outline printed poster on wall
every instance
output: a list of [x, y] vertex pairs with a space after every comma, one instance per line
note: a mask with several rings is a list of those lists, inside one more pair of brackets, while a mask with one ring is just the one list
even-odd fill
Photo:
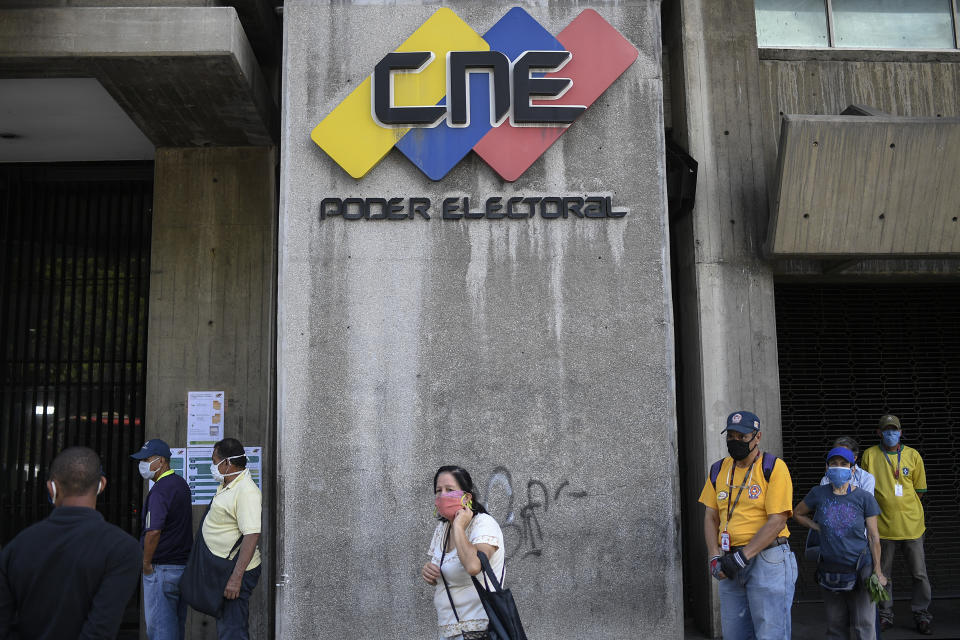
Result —
[[211, 447], [224, 437], [225, 393], [221, 391], [188, 391], [187, 408], [188, 415], [187, 424], [187, 446]]
[[258, 446], [252, 447], [245, 447], [245, 452], [247, 459], [247, 468], [250, 472], [251, 476], [258, 488], [262, 491], [262, 461], [263, 447]]
[[219, 483], [212, 477], [211, 468], [213, 447], [196, 447], [192, 446], [187, 448], [186, 465], [187, 472], [186, 479], [191, 491], [193, 505], [207, 505], [216, 493]]

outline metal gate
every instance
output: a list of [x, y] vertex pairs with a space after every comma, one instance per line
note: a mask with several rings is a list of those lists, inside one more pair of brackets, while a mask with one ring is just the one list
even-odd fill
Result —
[[[904, 426], [904, 443], [919, 450], [924, 459], [929, 489], [925, 501], [927, 567], [935, 598], [960, 596], [960, 518], [956, 517], [960, 494], [960, 283], [934, 284], [854, 285], [778, 284], [775, 289], [784, 450], [793, 478], [796, 503], [820, 480], [824, 467], [824, 456], [833, 439], [843, 434], [856, 437], [862, 450], [877, 443], [877, 420], [884, 412], [899, 415]], [[801, 565], [796, 594], [799, 601], [822, 599], [812, 578], [813, 566], [801, 560], [805, 529], [792, 523], [791, 542]], [[894, 573], [896, 597], [909, 597], [911, 581], [899, 558]]]
[[128, 456], [143, 443], [146, 342], [153, 170], [151, 162], [119, 165], [0, 165], [0, 427], [0, 544], [5, 544], [22, 529], [50, 513], [44, 484], [51, 460], [61, 449], [73, 445], [87, 445], [99, 453], [108, 482], [98, 507], [107, 520], [137, 536], [143, 483]]

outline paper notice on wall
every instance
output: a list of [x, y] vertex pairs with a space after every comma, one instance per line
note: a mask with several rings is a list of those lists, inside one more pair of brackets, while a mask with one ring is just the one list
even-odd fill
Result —
[[218, 441], [223, 439], [225, 404], [225, 393], [221, 391], [189, 391], [188, 395], [187, 410], [188, 415], [187, 424], [187, 447], [211, 447]]
[[[171, 448], [170, 468], [174, 471], [174, 473], [186, 479], [185, 473], [186, 459], [186, 448]], [[152, 488], [155, 483], [151, 479], [148, 483], [148, 490]]]
[[262, 492], [262, 463], [263, 447], [258, 446], [254, 447], [247, 446], [245, 449], [245, 454], [247, 458], [247, 467], [253, 480]]
[[208, 447], [188, 447], [186, 457], [186, 479], [191, 491], [192, 505], [207, 505], [216, 493], [219, 483], [213, 478], [210, 467], [212, 460], [213, 446]]

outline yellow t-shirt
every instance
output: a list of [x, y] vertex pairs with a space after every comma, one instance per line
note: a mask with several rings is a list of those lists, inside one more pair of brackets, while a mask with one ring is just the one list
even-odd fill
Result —
[[[240, 536], [261, 532], [261, 492], [253, 480], [248, 470], [243, 470], [230, 485], [220, 485], [204, 520], [202, 530], [204, 541], [213, 554], [221, 558], [235, 557], [237, 552], [229, 553]], [[258, 546], [245, 570], [250, 570], [260, 565], [261, 561], [260, 551]]]
[[[736, 467], [732, 458], [728, 457], [724, 459], [714, 487], [708, 476], [698, 501], [717, 511], [720, 517], [720, 525], [717, 535], [720, 542], [720, 535], [726, 528], [731, 538], [731, 546], [745, 546], [767, 521], [770, 515], [787, 512], [788, 517], [792, 515], [792, 481], [786, 463], [781, 459], [777, 459], [768, 484], [762, 471], [762, 453], [750, 468]], [[778, 536], [789, 537], [789, 531], [786, 524]], [[728, 509], [734, 504], [732, 515], [727, 525]], [[737, 498], [741, 486], [744, 486], [738, 503]], [[749, 475], [749, 482], [744, 482]]]
[[[913, 540], [923, 535], [925, 531], [924, 511], [918, 494], [927, 491], [924, 463], [920, 455], [914, 448], [901, 445], [899, 464], [896, 452], [886, 454], [880, 444], [869, 448], [863, 453], [860, 466], [874, 475], [876, 480], [875, 495], [882, 511], [878, 518], [878, 531], [881, 538], [892, 540]], [[902, 485], [902, 496], [897, 496], [896, 485]], [[899, 468], [899, 477], [895, 477], [895, 468]]]

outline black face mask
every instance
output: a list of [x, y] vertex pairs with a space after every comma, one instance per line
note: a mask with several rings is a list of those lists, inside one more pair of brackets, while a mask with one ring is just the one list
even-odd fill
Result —
[[734, 460], [739, 461], [748, 457], [753, 450], [750, 447], [750, 443], [754, 441], [755, 435], [746, 441], [731, 439], [726, 440], [728, 452]]

